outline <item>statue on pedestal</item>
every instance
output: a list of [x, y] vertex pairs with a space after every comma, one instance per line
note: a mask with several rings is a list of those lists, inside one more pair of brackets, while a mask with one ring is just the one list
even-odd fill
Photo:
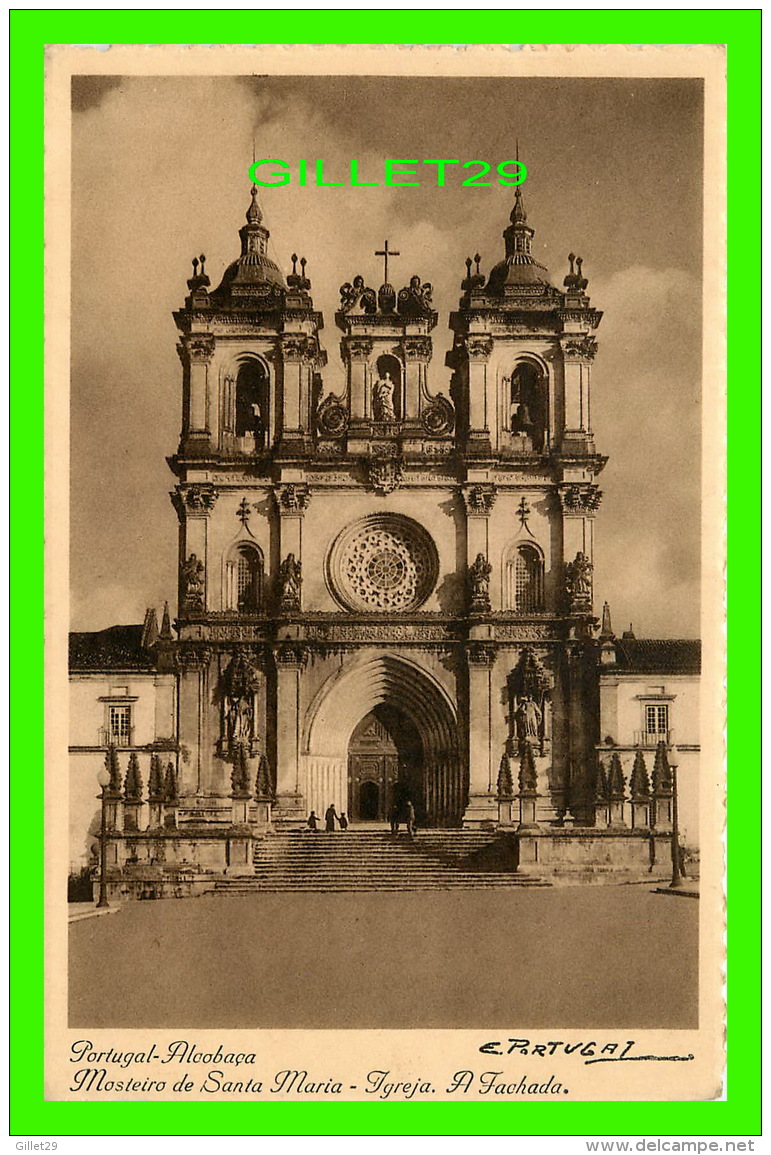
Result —
[[542, 712], [530, 694], [520, 698], [515, 713], [515, 719], [517, 735], [520, 747], [525, 744], [536, 745], [540, 744], [540, 732], [542, 717]]
[[203, 562], [198, 559], [196, 553], [191, 553], [187, 561], [183, 565], [182, 572], [184, 591], [184, 601], [186, 609], [203, 609], [205, 567]]
[[484, 612], [490, 610], [489, 584], [492, 567], [483, 554], [479, 552], [469, 571], [470, 598], [472, 611], [480, 611]]
[[386, 371], [383, 377], [376, 382], [373, 389], [373, 405], [374, 417], [377, 422], [393, 422], [397, 420], [394, 403], [395, 382], [391, 379], [390, 372]]
[[300, 610], [301, 574], [301, 563], [296, 560], [294, 553], [289, 553], [287, 557], [281, 564], [279, 572], [279, 605], [282, 610]]

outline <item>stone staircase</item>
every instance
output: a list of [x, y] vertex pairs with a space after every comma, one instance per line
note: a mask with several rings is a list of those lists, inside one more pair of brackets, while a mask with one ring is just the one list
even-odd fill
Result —
[[484, 832], [453, 830], [420, 830], [413, 839], [403, 833], [395, 836], [381, 830], [358, 830], [330, 833], [293, 832], [267, 835], [256, 843], [254, 859], [255, 876], [224, 877], [216, 882], [215, 892], [220, 895], [238, 895], [259, 892], [326, 892], [409, 891], [527, 887], [551, 885], [541, 878], [516, 873], [510, 869], [482, 868], [473, 858], [496, 841], [496, 835]]

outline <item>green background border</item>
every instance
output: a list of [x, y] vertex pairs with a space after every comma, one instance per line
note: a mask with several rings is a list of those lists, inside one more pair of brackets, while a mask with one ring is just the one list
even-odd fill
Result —
[[263, 43], [288, 43], [301, 27], [303, 43], [392, 43], [396, 25], [407, 25], [412, 43], [472, 43], [629, 43], [726, 44], [728, 49], [729, 295], [728, 459], [729, 481], [729, 736], [741, 735], [741, 750], [753, 752], [739, 760], [737, 740], [730, 743], [729, 786], [738, 798], [758, 799], [760, 734], [760, 369], [760, 10], [584, 10], [578, 11], [408, 10], [335, 11], [295, 11], [45, 10], [11, 12], [12, 218], [11, 251], [12, 391], [11, 627], [12, 809], [11, 843], [12, 1135], [209, 1134], [563, 1134], [754, 1135], [760, 1133], [760, 806], [744, 807], [728, 835], [729, 874], [728, 1099], [720, 1102], [599, 1103], [367, 1103], [329, 1104], [169, 1103], [62, 1103], [43, 1100], [43, 734], [40, 715], [43, 669], [43, 232], [43, 53], [45, 44], [179, 43], [224, 43], [243, 44], [247, 29]]

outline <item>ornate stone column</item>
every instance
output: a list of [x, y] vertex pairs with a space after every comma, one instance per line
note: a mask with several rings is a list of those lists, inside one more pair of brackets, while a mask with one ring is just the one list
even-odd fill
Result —
[[469, 335], [466, 342], [469, 364], [469, 425], [468, 450], [476, 456], [485, 456], [491, 453], [490, 421], [494, 414], [490, 389], [488, 367], [494, 345], [492, 337], [485, 335]]
[[179, 586], [179, 598], [180, 616], [205, 612], [208, 604], [207, 574], [208, 562], [208, 519], [216, 504], [218, 492], [212, 483], [198, 483], [190, 485], [178, 485], [172, 496], [172, 502], [177, 513], [181, 528]]
[[210, 404], [209, 393], [208, 368], [214, 353], [216, 339], [210, 334], [201, 333], [187, 336], [176, 346], [183, 366], [183, 422], [182, 435], [184, 451], [193, 456], [204, 456], [209, 452], [211, 433], [209, 411]]
[[368, 366], [374, 347], [373, 341], [368, 337], [346, 336], [341, 340], [341, 355], [347, 367], [350, 402], [350, 417], [352, 421], [370, 420], [372, 416], [371, 399], [369, 395], [369, 381]]
[[211, 744], [209, 738], [210, 731], [208, 714], [210, 649], [204, 647], [184, 647], [179, 652], [179, 743], [190, 751], [189, 762], [180, 761], [179, 793], [183, 797], [202, 795], [211, 789], [210, 774]]
[[307, 649], [300, 644], [287, 642], [276, 647], [274, 651], [277, 682], [277, 713], [276, 744], [277, 780], [275, 818], [277, 822], [286, 821], [297, 821], [305, 816], [305, 801], [300, 780], [301, 738], [302, 717], [301, 712], [301, 691], [302, 673], [307, 662]]
[[589, 483], [576, 483], [569, 482], [559, 485], [559, 495], [563, 517], [563, 555], [567, 563], [571, 563], [581, 553], [591, 565], [593, 558], [594, 530], [594, 517], [601, 504], [602, 492], [596, 485]]
[[301, 567], [303, 558], [303, 519], [310, 502], [311, 494], [308, 484], [304, 482], [284, 482], [274, 488], [274, 496], [279, 514], [279, 555], [283, 562], [291, 555]]
[[495, 503], [497, 492], [496, 487], [493, 483], [470, 480], [463, 488], [462, 492], [467, 518], [467, 566], [471, 568], [480, 552], [487, 559], [489, 550], [488, 531], [488, 520]]
[[597, 343], [594, 337], [582, 334], [569, 335], [563, 346], [564, 368], [564, 391], [565, 425], [563, 438], [568, 444], [578, 442], [582, 444], [591, 441], [590, 383], [591, 363], [596, 353]]
[[468, 674], [469, 752], [469, 801], [464, 817], [464, 826], [479, 825], [484, 822], [495, 822], [497, 815], [497, 783], [494, 779], [492, 760], [492, 679], [496, 656], [495, 644], [489, 641], [468, 641], [466, 649]]
[[421, 404], [427, 373], [427, 367], [431, 359], [432, 351], [432, 340], [426, 336], [405, 336], [402, 341], [402, 348], [405, 365], [404, 398], [404, 409], [401, 419], [415, 424], [421, 416]]

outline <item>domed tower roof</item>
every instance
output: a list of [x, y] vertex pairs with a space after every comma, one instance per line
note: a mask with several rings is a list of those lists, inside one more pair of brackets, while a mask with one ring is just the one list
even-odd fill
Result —
[[503, 232], [506, 248], [506, 254], [504, 260], [495, 265], [491, 271], [487, 287], [494, 292], [501, 292], [508, 286], [538, 286], [552, 287], [546, 267], [539, 263], [532, 254], [531, 245], [535, 230], [527, 225], [527, 216], [524, 206], [521, 189], [518, 185], [515, 194], [515, 204], [510, 215], [510, 224]]
[[246, 223], [239, 231], [241, 242], [241, 256], [227, 268], [219, 286], [212, 294], [213, 297], [224, 296], [234, 290], [242, 293], [250, 287], [268, 284], [285, 288], [286, 284], [281, 270], [268, 254], [269, 230], [262, 224], [263, 216], [257, 198], [257, 187], [252, 185], [251, 202], [246, 214]]

